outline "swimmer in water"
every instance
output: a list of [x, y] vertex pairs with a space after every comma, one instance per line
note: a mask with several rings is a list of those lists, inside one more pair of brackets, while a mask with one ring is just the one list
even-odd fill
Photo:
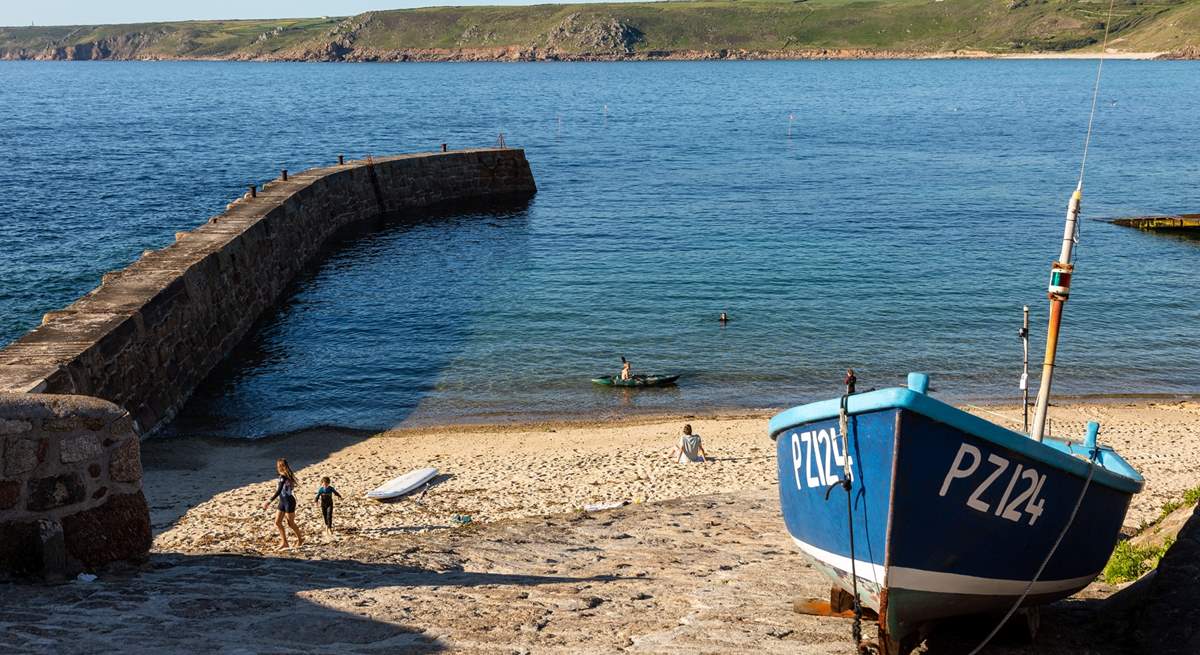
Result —
[[719, 322], [723, 324], [728, 323], [729, 319], [726, 312], [721, 312], [719, 318]]

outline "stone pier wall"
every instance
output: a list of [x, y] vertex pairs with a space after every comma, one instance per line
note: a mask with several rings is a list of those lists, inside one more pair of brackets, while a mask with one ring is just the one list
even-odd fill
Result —
[[148, 251], [126, 269], [104, 275], [100, 286], [63, 310], [47, 314], [41, 326], [0, 351], [0, 392], [93, 395], [127, 409], [144, 435], [169, 421], [195, 388], [246, 334], [265, 309], [275, 303], [294, 276], [316, 256], [333, 233], [353, 223], [434, 204], [509, 196], [529, 196], [537, 191], [523, 149], [487, 149], [404, 155], [305, 171], [266, 184], [253, 198], [244, 197], [194, 231], [176, 234], [176, 242], [160, 250]]
[[0, 394], [0, 574], [63, 576], [113, 561], [132, 559], [147, 554], [151, 543], [151, 529], [147, 505], [141, 487], [140, 440], [127, 413], [115, 405], [95, 398], [34, 394]]

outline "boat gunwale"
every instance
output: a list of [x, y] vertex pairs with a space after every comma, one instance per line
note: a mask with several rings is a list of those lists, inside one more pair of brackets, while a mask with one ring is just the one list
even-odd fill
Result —
[[603, 375], [591, 378], [590, 381], [595, 384], [602, 386], [625, 387], [642, 387], [663, 386], [675, 383], [683, 376], [681, 374], [646, 374], [635, 376], [633, 379], [641, 378], [640, 383], [634, 384], [623, 384], [627, 380], [621, 380], [615, 375]]
[[[1061, 450], [1050, 443], [1038, 442], [1024, 435], [995, 424], [926, 395], [904, 387], [895, 387], [851, 395], [847, 398], [847, 413], [853, 415], [896, 409], [912, 411], [999, 446], [1082, 478], [1087, 478], [1090, 467], [1089, 461], [1068, 454], [1075, 442], [1051, 438], [1045, 441], [1063, 445]], [[770, 419], [769, 432], [772, 440], [777, 439], [780, 433], [804, 424], [836, 418], [840, 414], [841, 396], [791, 408], [780, 412]], [[1092, 480], [1121, 492], [1132, 494], [1140, 492], [1144, 485], [1144, 479], [1118, 454], [1109, 447], [1100, 446], [1098, 450], [1115, 458], [1133, 475], [1127, 475], [1109, 468], [1107, 463], [1099, 460]]]

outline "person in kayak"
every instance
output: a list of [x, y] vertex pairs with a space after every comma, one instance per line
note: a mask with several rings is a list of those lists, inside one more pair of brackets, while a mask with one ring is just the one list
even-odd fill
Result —
[[671, 458], [681, 464], [694, 463], [707, 463], [707, 458], [702, 443], [701, 437], [693, 433], [691, 424], [685, 424], [683, 427], [683, 434], [678, 442], [672, 451]]
[[340, 494], [331, 484], [331, 479], [327, 476], [322, 478], [322, 486], [318, 488], [314, 502], [319, 502], [321, 507], [323, 518], [328, 532], [332, 535], [333, 505], [333, 495], [341, 498]]
[[278, 499], [278, 506], [275, 524], [281, 537], [280, 547], [289, 548], [286, 529], [284, 525], [285, 520], [295, 534], [297, 546], [302, 546], [304, 542], [303, 536], [295, 521], [296, 500], [294, 492], [297, 483], [297, 479], [294, 472], [290, 467], [286, 459], [280, 457], [276, 464], [276, 470], [279, 475], [276, 491], [273, 496], [265, 502], [262, 508], [266, 509], [272, 501]]
[[620, 374], [620, 379], [624, 381], [632, 379], [633, 375], [631, 369], [631, 363], [622, 356], [622, 368]]

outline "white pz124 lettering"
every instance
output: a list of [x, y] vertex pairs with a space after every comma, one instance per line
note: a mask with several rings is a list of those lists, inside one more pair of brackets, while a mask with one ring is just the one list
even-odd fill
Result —
[[[1025, 467], [1018, 462], [1010, 471], [1012, 461], [990, 452], [985, 459], [980, 449], [964, 442], [960, 447], [941, 485], [939, 496], [945, 497], [955, 480], [972, 478], [985, 461], [992, 467], [983, 477], [965, 502], [967, 506], [979, 512], [992, 514], [1014, 522], [1020, 522], [1025, 514], [1029, 515], [1028, 525], [1034, 525], [1043, 512], [1045, 501], [1039, 497], [1047, 476], [1030, 467]], [[981, 498], [999, 479], [1007, 473], [1008, 477], [1002, 496], [994, 507]]]
[[842, 452], [841, 444], [836, 429], [792, 433], [791, 438], [795, 479], [798, 489], [826, 487], [842, 480], [838, 473], [846, 467], [848, 461], [852, 464], [853, 460], [846, 454]]

